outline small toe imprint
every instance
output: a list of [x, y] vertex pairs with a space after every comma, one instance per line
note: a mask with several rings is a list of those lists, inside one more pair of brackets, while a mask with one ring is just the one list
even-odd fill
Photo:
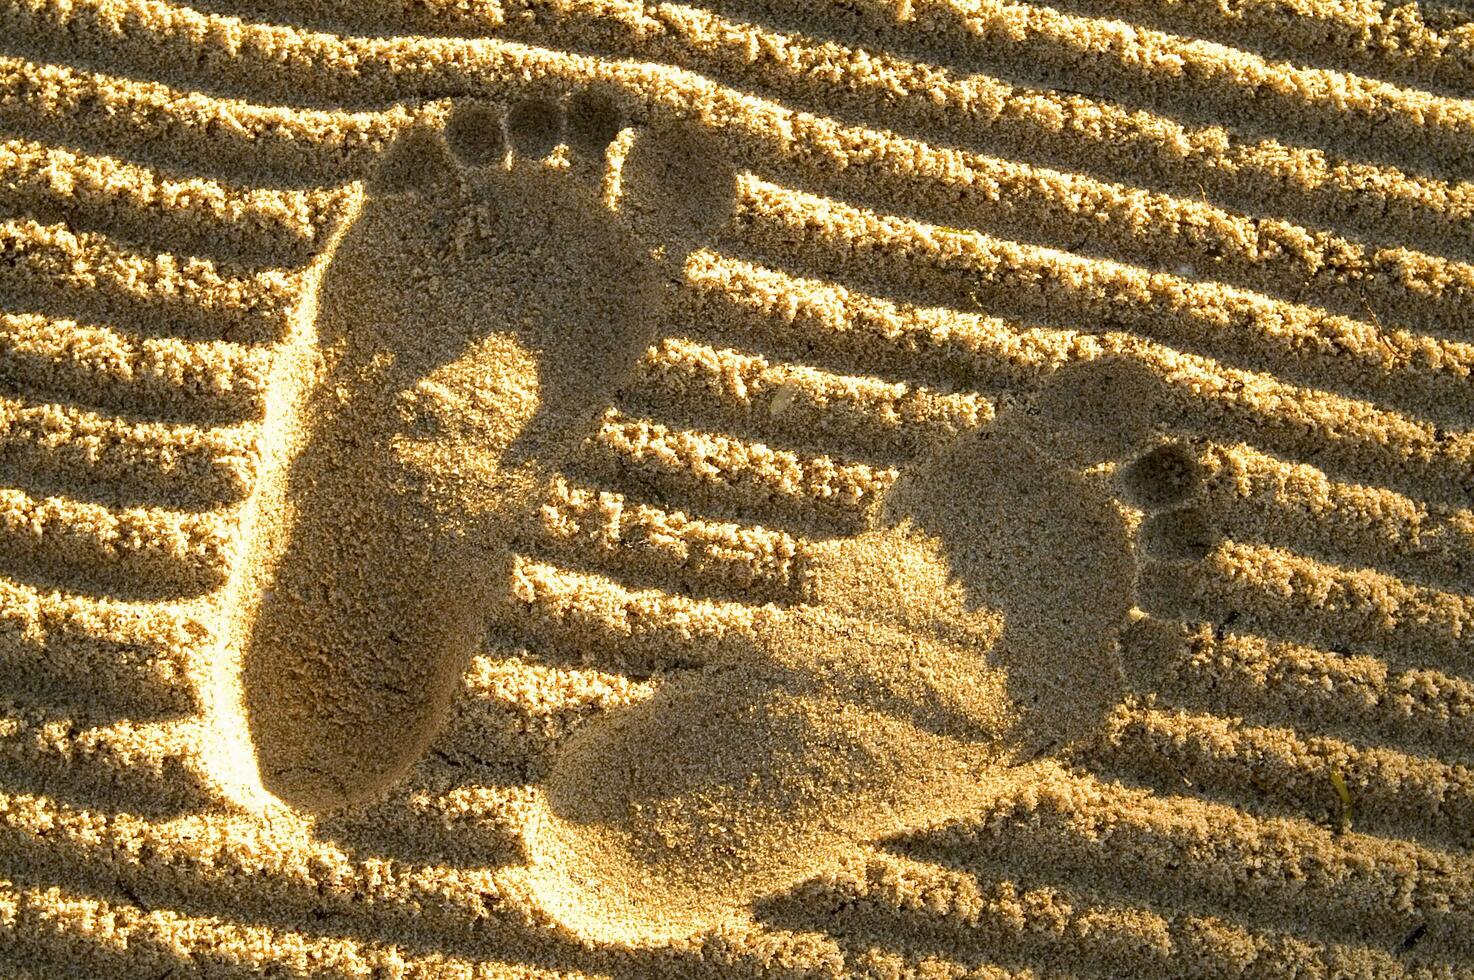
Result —
[[465, 103], [456, 107], [446, 125], [445, 133], [448, 144], [457, 157], [471, 165], [481, 166], [501, 161], [507, 151], [502, 131], [500, 113], [488, 105], [477, 103]]
[[515, 104], [507, 115], [507, 129], [513, 148], [518, 155], [530, 159], [541, 159], [549, 155], [557, 144], [560, 136], [560, 116], [557, 107], [551, 102], [541, 98], [531, 98]]
[[1168, 442], [1142, 455], [1125, 467], [1121, 475], [1121, 486], [1128, 500], [1135, 505], [1148, 508], [1160, 508], [1180, 503], [1192, 495], [1201, 483], [1204, 475], [1202, 466], [1192, 451], [1182, 443]]
[[567, 112], [568, 141], [572, 148], [587, 155], [602, 155], [621, 130], [621, 118], [618, 105], [607, 92], [590, 89], [578, 91], [570, 97]]
[[1206, 557], [1216, 546], [1218, 535], [1202, 508], [1197, 506], [1188, 506], [1154, 514], [1147, 518], [1140, 531], [1141, 545], [1147, 554], [1158, 559], [1172, 561], [1197, 561]]

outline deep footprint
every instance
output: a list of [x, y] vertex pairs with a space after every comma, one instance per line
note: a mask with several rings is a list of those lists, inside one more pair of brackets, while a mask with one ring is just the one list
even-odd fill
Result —
[[[569, 739], [545, 785], [548, 815], [533, 841], [532, 891], [552, 916], [590, 941], [657, 943], [712, 927], [852, 855], [855, 843], [969, 812], [986, 799], [1030, 783], [1032, 767], [1090, 740], [1124, 691], [1119, 639], [1133, 611], [1138, 548], [1119, 499], [1148, 513], [1147, 528], [1188, 512], [1203, 477], [1188, 449], [1154, 432], [1154, 377], [1132, 361], [1111, 359], [1059, 371], [1027, 410], [1014, 411], [909, 469], [886, 497], [877, 529], [833, 547], [818, 571], [812, 605], [769, 613], [752, 647], [669, 680], [650, 701], [593, 720]], [[1116, 462], [1114, 486], [1087, 471], [1102, 462]]]
[[[280, 513], [262, 515], [252, 570], [257, 601], [245, 635], [241, 682], [262, 785], [290, 805], [316, 809], [374, 798], [416, 763], [441, 724], [460, 673], [482, 635], [488, 608], [505, 593], [511, 543], [535, 506], [534, 490], [562, 460], [653, 339], [667, 281], [685, 254], [727, 219], [735, 178], [708, 134], [682, 124], [635, 130], [618, 174], [607, 174], [607, 147], [621, 132], [620, 111], [608, 95], [581, 91], [564, 108], [536, 99], [503, 111], [489, 104], [459, 103], [441, 132], [420, 125], [401, 136], [382, 159], [323, 276], [315, 322], [320, 356], [291, 436]], [[562, 140], [569, 156], [547, 158]]]

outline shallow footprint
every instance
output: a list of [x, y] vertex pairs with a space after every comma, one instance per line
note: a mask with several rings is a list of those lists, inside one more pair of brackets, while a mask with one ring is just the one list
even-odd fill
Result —
[[[420, 757], [439, 726], [490, 607], [505, 592], [511, 542], [534, 508], [533, 488], [560, 462], [654, 338], [667, 280], [685, 254], [727, 219], [735, 178], [710, 136], [686, 124], [635, 129], [621, 168], [609, 173], [607, 146], [621, 131], [618, 107], [608, 93], [582, 91], [563, 108], [531, 99], [507, 111], [479, 102], [459, 102], [442, 130], [420, 124], [402, 135], [379, 162], [325, 272], [315, 300], [318, 360], [279, 452], [292, 460], [263, 498], [280, 502], [259, 518], [240, 649], [244, 702], [261, 783], [294, 807], [323, 808], [379, 796]], [[568, 156], [549, 155], [566, 133]]]
[[[533, 837], [532, 891], [561, 925], [595, 942], [656, 943], [708, 929], [852, 855], [856, 843], [973, 811], [981, 802], [1034, 781], [1033, 768], [1089, 739], [1125, 688], [1118, 647], [1134, 602], [1137, 546], [1123, 501], [1155, 512], [1149, 523], [1180, 513], [1202, 478], [1186, 448], [1170, 441], [1154, 449], [1153, 377], [1134, 362], [1113, 359], [1061, 370], [1026, 410], [1014, 411], [909, 469], [886, 497], [877, 529], [832, 547], [817, 568], [812, 605], [764, 613], [750, 647], [668, 680], [651, 700], [592, 721], [569, 738], [545, 786], [547, 814]], [[1105, 461], [1119, 462], [1117, 486], [1104, 485], [1088, 471]]]

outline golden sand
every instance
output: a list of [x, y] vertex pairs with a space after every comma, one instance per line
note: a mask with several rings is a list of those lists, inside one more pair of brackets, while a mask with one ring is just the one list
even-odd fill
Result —
[[692, 4], [599, 0], [10, 0], [0, 18], [0, 976], [1474, 977], [1474, 11], [1459, 3], [1310, 0], [696, 0]]

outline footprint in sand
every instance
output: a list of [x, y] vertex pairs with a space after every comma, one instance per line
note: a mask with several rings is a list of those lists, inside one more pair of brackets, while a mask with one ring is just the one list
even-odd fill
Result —
[[282, 504], [259, 517], [241, 661], [245, 710], [263, 786], [293, 806], [316, 809], [373, 798], [417, 761], [436, 732], [493, 601], [505, 592], [511, 541], [533, 507], [531, 493], [565, 455], [654, 338], [664, 291], [686, 253], [728, 217], [735, 178], [709, 135], [684, 123], [626, 130], [609, 94], [582, 90], [561, 107], [535, 98], [503, 112], [489, 104], [460, 103], [441, 130], [421, 125], [399, 138], [378, 165], [326, 268], [317, 296], [318, 360], [300, 386], [305, 393], [277, 450], [291, 459], [272, 491]]
[[1132, 360], [1111, 358], [1059, 370], [1034, 400], [910, 468], [887, 495], [870, 532], [831, 546], [818, 564], [811, 604], [766, 612], [751, 645], [668, 680], [649, 701], [593, 719], [566, 742], [545, 785], [546, 813], [532, 837], [531, 893], [560, 925], [592, 941], [655, 943], [713, 927], [853, 855], [856, 843], [975, 811], [985, 801], [1029, 783], [1042, 767], [1092, 738], [1124, 689], [1119, 637], [1133, 615], [1138, 547], [1164, 558], [1200, 558], [1212, 544], [1191, 500], [1203, 478], [1192, 452], [1154, 430], [1165, 414], [1159, 380]]
[[[261, 520], [253, 618], [244, 633], [243, 678], [247, 714], [263, 785], [291, 805], [317, 810], [376, 798], [419, 759], [437, 730], [490, 611], [508, 598], [511, 551], [542, 500], [540, 491], [653, 339], [665, 287], [681, 258], [728, 216], [734, 177], [707, 135], [682, 125], [623, 132], [610, 99], [583, 92], [565, 108], [530, 100], [503, 112], [462, 102], [442, 129], [413, 128], [386, 155], [330, 261], [317, 297], [318, 363], [281, 451], [292, 459], [278, 483], [282, 506]], [[1032, 403], [912, 467], [888, 494], [870, 532], [825, 547], [807, 604], [764, 608], [750, 642], [713, 649], [705, 666], [670, 677], [649, 700], [593, 719], [565, 742], [543, 787], [544, 808], [528, 834], [532, 863], [510, 875], [562, 927], [593, 941], [655, 943], [715, 926], [852, 854], [856, 843], [961, 813], [1031, 780], [1034, 767], [1091, 737], [1124, 687], [1118, 644], [1133, 607], [1138, 546], [1192, 558], [1208, 533], [1186, 505], [1202, 480], [1191, 453], [1154, 435], [1156, 379], [1132, 361], [1112, 359], [1060, 370]]]

